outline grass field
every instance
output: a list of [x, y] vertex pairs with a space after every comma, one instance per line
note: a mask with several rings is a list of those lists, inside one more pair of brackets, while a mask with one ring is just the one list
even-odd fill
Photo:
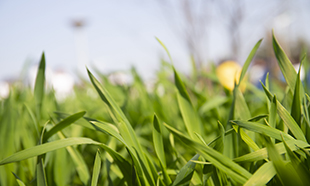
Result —
[[[43, 53], [40, 63], [34, 89], [19, 83], [12, 84], [9, 97], [0, 101], [0, 186], [21, 185], [128, 185], [132, 186], [139, 185], [226, 185], [310, 185], [310, 156], [309, 152], [310, 130], [310, 100], [307, 83], [300, 80], [300, 71], [296, 72], [292, 64], [273, 35], [273, 46], [275, 55], [286, 82], [285, 88], [269, 77], [257, 87], [248, 82], [246, 73], [262, 40], [254, 46], [244, 64], [233, 89], [229, 90], [220, 83], [220, 77], [216, 77], [216, 68], [212, 65], [209, 72], [196, 69], [189, 77], [178, 73], [173, 66], [173, 62], [167, 49], [161, 41], [160, 42], [172, 62], [163, 62], [161, 68], [157, 73], [157, 80], [151, 89], [147, 89], [142, 79], [133, 68], [131, 72], [133, 80], [132, 84], [119, 85], [111, 83], [106, 75], [99, 72], [92, 72], [87, 69], [89, 79], [74, 87], [74, 95], [60, 101], [56, 99], [54, 91], [45, 89], [45, 58]], [[309, 62], [305, 56], [300, 63], [307, 68]], [[244, 82], [246, 88], [240, 87]]]

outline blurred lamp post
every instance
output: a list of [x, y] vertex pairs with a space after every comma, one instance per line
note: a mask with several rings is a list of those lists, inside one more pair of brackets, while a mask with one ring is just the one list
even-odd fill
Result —
[[88, 40], [87, 35], [84, 28], [85, 28], [86, 23], [85, 20], [81, 19], [77, 19], [79, 20], [73, 20], [71, 25], [74, 29], [75, 35], [75, 42], [77, 61], [77, 67], [78, 73], [83, 74], [85, 74], [86, 70], [85, 71], [85, 66], [88, 66], [89, 62], [89, 61]]

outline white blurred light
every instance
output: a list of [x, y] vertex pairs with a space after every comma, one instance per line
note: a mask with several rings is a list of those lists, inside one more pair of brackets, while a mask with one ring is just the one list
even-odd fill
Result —
[[9, 83], [4, 81], [0, 81], [0, 99], [6, 99], [9, 95], [10, 90]]
[[55, 95], [57, 100], [59, 101], [63, 101], [66, 98], [71, 95], [73, 95], [74, 79], [71, 75], [62, 71], [56, 71], [58, 72], [54, 72], [52, 78], [52, 85], [55, 91]]
[[[303, 67], [304, 66], [301, 66], [300, 73], [300, 80], [304, 80], [305, 76], [305, 71]], [[298, 63], [293, 65], [295, 70], [296, 70], [297, 73], [299, 70], [300, 63]]]

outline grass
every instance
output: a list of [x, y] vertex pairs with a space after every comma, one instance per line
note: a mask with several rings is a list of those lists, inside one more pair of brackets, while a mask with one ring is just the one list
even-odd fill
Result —
[[[216, 77], [216, 69], [211, 67], [210, 73], [196, 69], [190, 78], [178, 73], [171, 63], [163, 62], [152, 91], [147, 90], [142, 79], [133, 68], [131, 72], [134, 82], [128, 85], [113, 85], [106, 76], [97, 71], [96, 76], [87, 68], [89, 80], [74, 88], [76, 97], [69, 97], [61, 102], [57, 101], [54, 92], [45, 88], [45, 58], [43, 53], [40, 63], [34, 90], [26, 86], [16, 83], [12, 85], [9, 97], [0, 102], [0, 185], [153, 185], [297, 185], [310, 185], [310, 161], [309, 146], [310, 134], [309, 97], [307, 83], [300, 80], [300, 72], [296, 72], [287, 56], [273, 34], [273, 45], [276, 58], [287, 83], [287, 87], [281, 87], [272, 79], [267, 78], [260, 90], [246, 81], [246, 73], [262, 41], [258, 41], [250, 53], [244, 64], [238, 82], [232, 91], [225, 89]], [[167, 53], [171, 61], [172, 59], [167, 48], [161, 41], [157, 39]], [[247, 83], [245, 92], [239, 86], [242, 81]], [[307, 58], [303, 58], [301, 63], [307, 67]]]

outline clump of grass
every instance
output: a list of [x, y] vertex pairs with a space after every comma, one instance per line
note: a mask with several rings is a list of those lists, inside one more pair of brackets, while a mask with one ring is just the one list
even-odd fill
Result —
[[[210, 72], [196, 71], [192, 78], [186, 78], [171, 65], [164, 62], [152, 91], [147, 90], [142, 80], [134, 69], [132, 71], [133, 83], [129, 85], [113, 85], [104, 74], [98, 73], [99, 80], [87, 69], [90, 81], [85, 83], [84, 87], [75, 87], [76, 99], [68, 99], [59, 103], [52, 92], [44, 92], [45, 57], [43, 53], [39, 67], [34, 91], [26, 87], [21, 88], [13, 87], [9, 97], [1, 102], [0, 113], [0, 185], [83, 185], [225, 185], [310, 185], [309, 162], [310, 119], [309, 112], [310, 99], [307, 89], [300, 80], [300, 71], [297, 73], [273, 34], [273, 46], [278, 63], [287, 83], [286, 91], [274, 93], [268, 77], [262, 85], [262, 90], [256, 89], [247, 82], [249, 90], [241, 91], [240, 83], [245, 83], [246, 72], [258, 49], [262, 40], [258, 41], [251, 51], [231, 92], [222, 86], [216, 77], [215, 68]], [[89, 96], [85, 90], [96, 91], [98, 96]], [[170, 61], [172, 59], [167, 49], [162, 42], [158, 40], [169, 55]], [[174, 75], [174, 81], [169, 80], [170, 75]], [[307, 58], [303, 58], [301, 64], [306, 63]]]

